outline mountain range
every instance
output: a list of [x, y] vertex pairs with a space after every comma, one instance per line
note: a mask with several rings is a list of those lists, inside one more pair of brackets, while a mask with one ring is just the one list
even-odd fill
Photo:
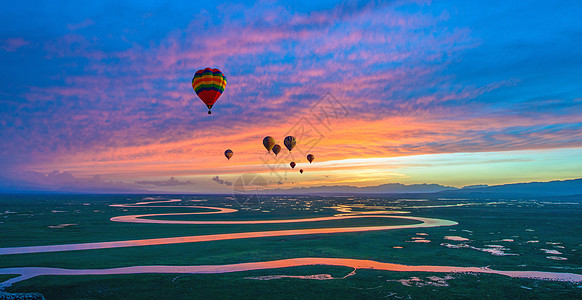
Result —
[[269, 190], [270, 193], [277, 194], [309, 195], [314, 194], [433, 194], [451, 196], [471, 195], [476, 196], [498, 195], [515, 196], [559, 196], [582, 195], [582, 178], [577, 179], [542, 182], [537, 182], [517, 183], [497, 185], [474, 185], [458, 188], [436, 184], [415, 184], [409, 185], [394, 183], [366, 187], [344, 186], [327, 186], [303, 188], [281, 189]]
[[[459, 188], [435, 184], [413, 184], [409, 185], [397, 183], [391, 183], [374, 186], [360, 187], [344, 185], [290, 188], [292, 189], [268, 189], [268, 194], [295, 195], [320, 195], [341, 194], [345, 195], [366, 194], [419, 194], [426, 195], [431, 194], [437, 197], [497, 197], [502, 196], [513, 197], [517, 196], [532, 197], [565, 196], [582, 195], [582, 178], [577, 179], [542, 182], [515, 183], [498, 185], [472, 185]], [[67, 172], [55, 171], [48, 174], [33, 172], [21, 173], [18, 179], [10, 179], [0, 176], [0, 192], [15, 193], [79, 193], [92, 194], [99, 193], [122, 194], [128, 193], [135, 194], [168, 194], [167, 191], [155, 190], [161, 187], [177, 185], [191, 185], [192, 181], [182, 181], [172, 178], [166, 181], [157, 181], [137, 182], [133, 185], [117, 181], [110, 181], [97, 176], [90, 178], [78, 178]]]

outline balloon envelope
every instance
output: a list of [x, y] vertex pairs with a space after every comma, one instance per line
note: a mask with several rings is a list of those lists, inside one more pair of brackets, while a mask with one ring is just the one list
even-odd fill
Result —
[[287, 136], [284, 140], [284, 144], [289, 151], [290, 151], [294, 148], [296, 144], [296, 140], [295, 137], [291, 136]]
[[211, 114], [210, 110], [219, 97], [220, 97], [224, 90], [227, 82], [226, 78], [221, 71], [217, 69], [206, 68], [197, 71], [194, 76], [192, 80], [192, 86], [194, 90], [200, 99], [205, 103], [209, 110], [208, 113]]
[[269, 153], [272, 150], [275, 144], [275, 139], [273, 137], [269, 136], [268, 136], [263, 139], [263, 143], [264, 147], [268, 150]]
[[233, 151], [229, 149], [225, 151], [224, 154], [227, 159], [230, 160], [230, 159], [233, 155]]
[[296, 165], [296, 163], [295, 162], [291, 162], [290, 165], [293, 169]]
[[281, 150], [281, 146], [277, 144], [275, 144], [272, 149], [272, 151], [276, 154], [274, 155], [278, 155], [278, 154]]
[[307, 160], [311, 163], [314, 159], [314, 155], [312, 154], [308, 154], [307, 156]]

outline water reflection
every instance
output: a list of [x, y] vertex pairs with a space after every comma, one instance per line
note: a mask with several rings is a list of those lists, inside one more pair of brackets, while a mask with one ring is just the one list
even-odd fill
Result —
[[536, 271], [510, 271], [494, 270], [490, 268], [442, 266], [415, 266], [387, 263], [367, 260], [336, 258], [326, 258], [310, 257], [308, 258], [298, 258], [270, 261], [220, 265], [176, 266], [140, 266], [106, 269], [68, 269], [36, 267], [5, 268], [0, 270], [0, 274], [20, 274], [21, 276], [4, 281], [1, 286], [8, 286], [16, 282], [43, 275], [101, 275], [124, 274], [165, 273], [214, 274], [294, 267], [316, 265], [343, 266], [357, 269], [370, 269], [387, 271], [408, 272], [453, 273], [474, 273], [497, 274], [517, 278], [526, 278], [573, 282], [582, 282], [582, 274], [546, 272]]
[[[227, 240], [253, 238], [291, 236], [298, 235], [325, 234], [346, 233], [389, 230], [409, 228], [420, 228], [457, 225], [457, 222], [446, 220], [429, 218], [406, 216], [390, 216], [384, 215], [373, 217], [392, 218], [399, 218], [419, 221], [419, 224], [397, 225], [352, 227], [334, 228], [320, 228], [288, 230], [266, 231], [234, 233], [218, 234], [193, 236], [147, 239], [106, 242], [87, 243], [55, 245], [0, 248], [0, 255], [70, 251], [114, 248], [173, 244]], [[364, 218], [372, 217], [369, 215], [364, 215], [360, 216], [349, 216], [329, 217], [335, 220], [345, 219]], [[231, 224], [235, 221], [198, 221], [208, 224]], [[280, 223], [294, 222], [297, 220], [293, 219], [291, 220], [276, 220]], [[251, 221], [240, 221], [243, 222], [253, 222]]]
[[[146, 217], [152, 217], [174, 215], [196, 215], [230, 213], [238, 211], [233, 209], [218, 207], [196, 206], [184, 206], [184, 207], [208, 209], [210, 211], [191, 213], [178, 213], [156, 214], [133, 215], [113, 217], [110, 221], [123, 222], [165, 224], [230, 225], [253, 224], [274, 224], [327, 221], [348, 219], [367, 218], [394, 218], [418, 221], [418, 224], [332, 228], [323, 228], [288, 230], [248, 232], [178, 237], [132, 240], [107, 242], [86, 243], [55, 245], [0, 248], [0, 255], [70, 251], [115, 248], [201, 242], [239, 239], [301, 235], [345, 233], [388, 230], [410, 228], [419, 228], [458, 225], [458, 223], [453, 221], [440, 219], [406, 216], [398, 216], [382, 214], [376, 215], [371, 215], [367, 212], [356, 212], [326, 217], [303, 218], [299, 219], [267, 220], [223, 221], [196, 221], [174, 220], [142, 219]], [[119, 207], [139, 207], [148, 203], [147, 207], [178, 207], [176, 206], [153, 206], [148, 204], [166, 202], [178, 202], [178, 199], [164, 201], [144, 202], [133, 204], [116, 204], [110, 206]]]

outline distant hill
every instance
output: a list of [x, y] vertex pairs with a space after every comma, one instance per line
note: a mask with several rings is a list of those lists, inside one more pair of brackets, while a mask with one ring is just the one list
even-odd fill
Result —
[[548, 196], [564, 196], [582, 194], [582, 178], [578, 179], [542, 182], [519, 183], [499, 185], [489, 186], [471, 186], [453, 191], [446, 191], [441, 193], [460, 195], [503, 195], [514, 196], [514, 195], [543, 197]]
[[269, 190], [269, 193], [276, 194], [306, 195], [313, 194], [434, 194], [438, 196], [521, 196], [533, 197], [564, 196], [578, 195], [582, 194], [582, 179], [578, 179], [544, 182], [539, 182], [519, 183], [489, 186], [487, 185], [476, 185], [466, 186], [460, 189], [453, 187], [434, 184], [415, 184], [409, 185], [393, 183], [376, 186], [365, 187], [343, 186], [327, 186], [303, 188], [279, 189]]
[[91, 178], [77, 178], [67, 172], [61, 172], [55, 171], [48, 174], [44, 174], [36, 172], [24, 172], [20, 174], [18, 179], [11, 179], [0, 176], [0, 193], [71, 193], [94, 194], [106, 193], [107, 194], [144, 193], [151, 193], [151, 191], [130, 186], [121, 182], [107, 181], [98, 176]]
[[415, 193], [433, 193], [451, 190], [456, 190], [458, 188], [436, 184], [416, 184], [408, 185], [397, 183], [390, 183], [376, 186], [363, 187], [347, 186], [326, 186], [302, 188], [280, 189], [269, 190], [269, 193], [276, 194], [300, 194], [304, 195], [313, 194], [392, 194]]
[[471, 185], [462, 187], [462, 189], [466, 190], [469, 189], [475, 189], [489, 187], [489, 185], [479, 184], [481, 185]]
[[[435, 184], [409, 184], [392, 183], [375, 186], [361, 187], [342, 185], [284, 189], [269, 189], [269, 194], [306, 195], [341, 194], [345, 195], [368, 194], [421, 194], [425, 196], [429, 194], [435, 197], [487, 198], [498, 197], [525, 197], [529, 198], [558, 197], [582, 195], [582, 178], [576, 179], [541, 182], [518, 183], [498, 185], [471, 185], [460, 188]], [[16, 178], [12, 179], [0, 176], [0, 193], [41, 193], [45, 192], [54, 193], [103, 193], [114, 194], [137, 193], [156, 193], [153, 189], [168, 185], [191, 184], [191, 181], [180, 181], [172, 177], [166, 181], [145, 181], [129, 184], [123, 182], [106, 180], [97, 175], [91, 178], [78, 178], [67, 172], [54, 171], [48, 174], [43, 174], [36, 172], [23, 172]]]

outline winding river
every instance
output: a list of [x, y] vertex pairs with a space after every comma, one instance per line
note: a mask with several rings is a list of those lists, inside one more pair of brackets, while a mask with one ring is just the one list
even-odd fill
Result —
[[[99, 249], [201, 242], [253, 238], [321, 234], [347, 233], [412, 228], [421, 228], [458, 225], [454, 221], [439, 219], [397, 215], [386, 215], [387, 211], [369, 212], [352, 212], [343, 207], [335, 209], [345, 213], [327, 217], [278, 220], [214, 221], [188, 221], [151, 219], [159, 216], [182, 215], [226, 214], [238, 211], [229, 208], [198, 206], [178, 206], [181, 208], [209, 209], [204, 212], [133, 215], [113, 217], [110, 221], [121, 222], [167, 224], [186, 224], [209, 225], [224, 224], [228, 225], [253, 224], [270, 224], [312, 222], [347, 219], [366, 218], [394, 218], [414, 220], [420, 222], [416, 224], [401, 225], [324, 228], [247, 232], [135, 240], [104, 242], [20, 247], [0, 248], [0, 255], [6, 255]], [[69, 269], [38, 267], [21, 267], [0, 269], [0, 274], [19, 274], [19, 276], [0, 283], [4, 287], [23, 280], [43, 275], [93, 275], [155, 273], [223, 273], [313, 265], [325, 265], [342, 266], [358, 269], [370, 269], [391, 271], [456, 273], [461, 272], [498, 274], [513, 277], [576, 282], [582, 282], [582, 274], [530, 271], [505, 271], [474, 267], [434, 266], [413, 266], [387, 263], [368, 260], [333, 258], [306, 257], [280, 260], [221, 265], [167, 266], [139, 266], [105, 269]], [[149, 204], [177, 202], [182, 200], [173, 200], [142, 202], [131, 204], [116, 204], [110, 206], [117, 207], [169, 207], [176, 208], [177, 206], [159, 205], [154, 206]]]

